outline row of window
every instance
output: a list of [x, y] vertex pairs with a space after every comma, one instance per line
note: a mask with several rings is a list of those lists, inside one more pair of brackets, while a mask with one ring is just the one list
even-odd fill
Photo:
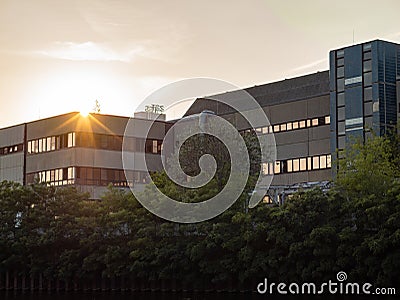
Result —
[[47, 183], [51, 185], [60, 186], [71, 185], [75, 183], [75, 167], [68, 167], [66, 168], [62, 168], [50, 170], [40, 171], [41, 172], [31, 173], [27, 174], [27, 183], [29, 184], [34, 183], [36, 179], [42, 183]]
[[0, 148], [0, 155], [6, 155], [15, 153], [24, 151], [23, 150], [23, 144], [18, 144], [16, 145], [8, 146]]
[[279, 161], [262, 163], [262, 174], [265, 175], [282, 174], [287, 173], [316, 170], [331, 168], [331, 154], [321, 155], [309, 157], [291, 159]]
[[99, 168], [87, 167], [76, 167], [76, 183], [81, 185], [85, 185], [106, 186], [110, 183], [115, 186], [133, 186], [133, 184], [146, 184], [150, 182], [150, 179], [147, 172], [141, 171], [126, 171], [126, 176], [124, 170], [116, 169]]
[[[80, 132], [72, 132], [66, 134], [46, 137], [28, 141], [28, 154], [34, 154], [59, 150], [64, 148], [77, 147], [91, 148], [109, 150], [118, 151], [122, 151], [123, 136], [121, 136]], [[162, 140], [149, 139], [128, 137], [126, 140], [126, 150], [136, 152], [143, 152], [147, 153], [160, 154], [162, 149]]]
[[81, 185], [104, 186], [111, 184], [115, 186], [127, 187], [139, 183], [145, 184], [151, 182], [147, 172], [141, 171], [128, 171], [126, 172], [128, 179], [125, 175], [124, 170], [103, 168], [83, 167], [67, 167], [69, 168], [64, 168], [48, 170], [27, 174], [27, 184], [33, 183], [36, 179], [40, 182], [56, 186], [64, 186], [74, 184]]
[[[254, 131], [259, 134], [268, 134], [288, 131], [306, 128], [313, 127], [330, 124], [330, 116], [324, 116], [322, 117], [290, 122], [256, 128]], [[250, 129], [243, 131], [246, 132], [251, 132], [251, 130]]]
[[69, 133], [55, 136], [51, 136], [37, 139], [28, 141], [28, 154], [40, 153], [45, 152], [60, 150], [60, 149], [74, 147], [75, 145], [75, 135], [74, 131]]

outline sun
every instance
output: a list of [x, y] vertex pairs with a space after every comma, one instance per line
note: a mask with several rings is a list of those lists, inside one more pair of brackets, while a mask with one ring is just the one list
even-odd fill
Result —
[[79, 112], [81, 116], [86, 118], [87, 117], [89, 116], [90, 112], [90, 110], [86, 109], [81, 109]]

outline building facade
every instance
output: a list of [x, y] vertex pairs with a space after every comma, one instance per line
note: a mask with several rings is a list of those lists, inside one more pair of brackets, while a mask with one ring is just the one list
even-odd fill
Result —
[[[0, 180], [10, 180], [26, 184], [32, 183], [36, 180], [55, 186], [75, 185], [82, 191], [89, 192], [92, 198], [100, 198], [109, 184], [119, 187], [128, 187], [134, 184], [139, 185], [145, 185], [148, 181], [146, 167], [135, 162], [133, 170], [127, 170], [127, 176], [125, 176], [121, 155], [124, 132], [129, 118], [125, 117], [91, 114], [85, 117], [78, 113], [67, 114], [40, 120], [0, 130], [1, 151], [0, 156]], [[167, 123], [162, 121], [156, 121], [145, 139], [142, 128], [150, 120], [135, 118], [134, 123], [135, 131], [132, 136], [126, 137], [134, 160], [140, 161], [139, 156], [146, 156], [152, 162], [149, 166], [151, 172], [161, 169], [161, 145], [167, 129]]]
[[400, 111], [399, 85], [400, 75], [400, 45], [378, 40], [330, 51], [330, 80], [331, 130], [331, 149], [334, 154], [338, 148], [340, 154], [347, 144], [358, 138], [364, 140], [372, 131], [378, 135], [383, 135], [395, 129]]
[[[274, 175], [271, 187], [287, 187], [302, 183], [330, 181], [334, 173], [332, 169], [333, 161], [354, 138], [366, 139], [373, 131], [380, 136], [395, 128], [400, 114], [400, 45], [378, 40], [329, 51], [330, 66], [329, 70], [245, 89], [260, 105], [269, 119], [270, 126], [252, 129], [242, 116], [229, 106], [212, 100], [213, 96], [197, 99], [184, 116], [197, 115], [206, 110], [224, 118], [234, 125], [240, 132], [253, 131], [257, 134], [274, 134], [277, 148], [277, 160], [262, 162], [261, 169], [264, 175]], [[124, 174], [121, 154], [124, 131], [129, 118], [96, 114], [83, 117], [77, 112], [0, 129], [0, 180], [10, 180], [28, 184], [37, 180], [56, 186], [74, 185], [90, 193], [93, 198], [99, 198], [108, 184], [121, 187], [146, 184], [148, 180], [145, 166], [140, 163], [144, 154], [150, 171], [162, 170], [161, 147], [166, 133], [174, 123], [161, 120], [155, 121], [146, 139], [142, 133], [147, 124], [154, 121], [154, 116], [147, 112], [135, 115], [134, 133], [128, 137], [128, 149], [138, 162]], [[214, 96], [228, 101], [246, 101], [240, 97], [243, 93], [233, 91]]]

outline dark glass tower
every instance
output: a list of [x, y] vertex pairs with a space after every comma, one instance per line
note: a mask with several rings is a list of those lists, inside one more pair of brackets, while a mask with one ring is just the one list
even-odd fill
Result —
[[400, 87], [400, 45], [379, 40], [369, 42], [330, 51], [330, 92], [331, 134], [331, 149], [333, 156], [339, 149], [339, 155], [349, 142], [357, 138], [365, 139], [372, 131], [379, 136], [395, 128], [400, 110], [399, 99], [399, 90], [396, 86]]

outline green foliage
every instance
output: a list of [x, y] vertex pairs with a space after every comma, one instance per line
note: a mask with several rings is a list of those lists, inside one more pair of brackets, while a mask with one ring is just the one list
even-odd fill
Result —
[[[214, 219], [197, 224], [177, 224], [164, 221], [152, 215], [137, 202], [133, 195], [111, 187], [100, 201], [89, 201], [88, 195], [82, 194], [71, 188], [67, 189], [54, 188], [39, 184], [25, 187], [15, 183], [0, 182], [0, 271], [9, 270], [24, 272], [41, 273], [48, 277], [69, 280], [124, 276], [150, 280], [165, 279], [194, 284], [198, 288], [233, 285], [239, 288], [255, 289], [254, 283], [266, 277], [273, 281], [296, 282], [309, 281], [320, 282], [333, 279], [338, 271], [345, 270], [352, 282], [369, 282], [382, 286], [400, 286], [400, 185], [397, 160], [399, 145], [396, 138], [391, 140], [376, 137], [364, 145], [355, 145], [342, 162], [334, 188], [327, 193], [318, 189], [298, 192], [282, 206], [260, 205], [248, 211], [245, 207], [251, 185], [230, 209]], [[163, 172], [152, 176], [159, 188], [182, 201], [203, 201], [219, 191], [219, 183], [214, 179], [207, 188], [202, 188], [185, 193], [169, 181]]]

